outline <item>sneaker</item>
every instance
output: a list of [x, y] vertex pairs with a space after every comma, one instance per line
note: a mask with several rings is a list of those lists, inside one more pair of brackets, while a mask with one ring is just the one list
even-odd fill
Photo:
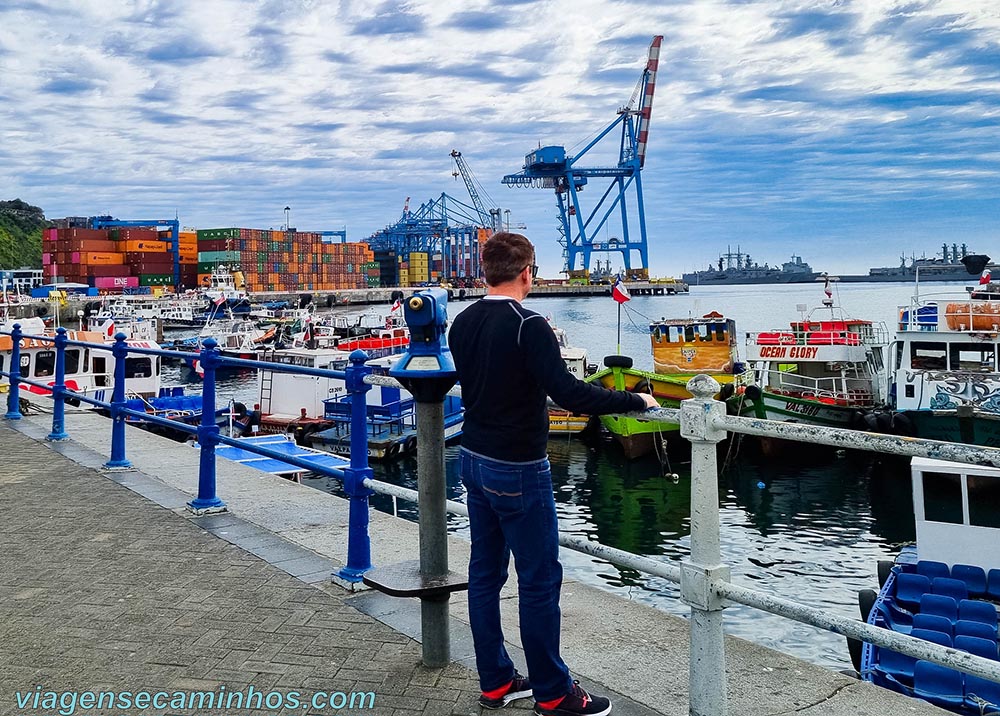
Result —
[[609, 698], [590, 694], [579, 686], [579, 681], [574, 681], [571, 691], [564, 697], [554, 702], [535, 703], [534, 714], [541, 716], [605, 716], [611, 712], [612, 708]]
[[492, 692], [481, 694], [479, 701], [480, 705], [488, 709], [499, 709], [504, 707], [516, 700], [528, 697], [532, 695], [532, 689], [529, 680], [515, 671], [514, 679], [507, 685], [501, 689], [498, 689]]

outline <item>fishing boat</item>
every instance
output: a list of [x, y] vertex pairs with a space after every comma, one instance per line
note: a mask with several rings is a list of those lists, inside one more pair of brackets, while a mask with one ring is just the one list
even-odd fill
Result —
[[[339, 454], [350, 454], [351, 398], [343, 379], [330, 376], [297, 375], [263, 367], [258, 372], [258, 405], [249, 416], [257, 420], [261, 434], [292, 432], [299, 443]], [[404, 389], [375, 385], [366, 394], [368, 455], [373, 459], [390, 459], [416, 450], [416, 408], [412, 395]], [[348, 367], [350, 352], [335, 349], [288, 348], [266, 352], [263, 362], [320, 369], [342, 371]], [[445, 400], [445, 440], [460, 436], [463, 413], [460, 399], [449, 395]], [[367, 361], [374, 374], [386, 375], [398, 356], [394, 354]], [[396, 353], [406, 349], [401, 343]]]
[[[913, 458], [910, 468], [916, 528], [916, 546], [903, 549], [893, 562], [879, 563], [880, 590], [863, 590], [859, 595], [862, 617], [868, 624], [996, 660], [998, 656], [997, 638], [998, 608], [1000, 601], [1000, 525], [1000, 469], [962, 464], [926, 458]], [[852, 658], [863, 680], [927, 701], [960, 714], [995, 714], [1000, 712], [1000, 684], [866, 643], [851, 642]]]
[[[68, 340], [94, 345], [94, 347], [70, 345], [65, 348], [65, 384], [68, 389], [96, 400], [111, 401], [116, 360], [110, 351], [95, 349], [108, 343], [107, 333], [71, 330], [66, 333]], [[37, 338], [22, 338], [20, 345], [20, 374], [23, 378], [55, 386], [56, 349], [51, 341]], [[160, 362], [158, 357], [146, 355], [129, 355], [125, 360], [125, 389], [128, 394], [140, 396], [156, 396], [160, 388]], [[54, 339], [55, 333], [45, 325], [40, 317], [0, 320], [0, 331], [11, 331], [15, 323], [20, 324], [23, 335]], [[10, 371], [13, 341], [10, 335], [0, 335], [0, 370]], [[21, 383], [19, 389], [24, 397], [31, 395], [51, 396], [51, 390]], [[129, 348], [155, 349], [159, 347], [154, 341], [127, 341]], [[9, 378], [0, 375], [0, 384], [9, 386]]]
[[758, 418], [844, 428], [855, 425], [862, 413], [885, 407], [884, 364], [889, 339], [885, 324], [851, 317], [834, 302], [828, 278], [822, 305], [805, 314], [805, 306], [800, 306], [803, 316], [785, 328], [747, 334], [747, 357], [754, 371], [755, 384], [746, 388]]
[[237, 268], [230, 269], [228, 265], [220, 264], [214, 268], [201, 292], [202, 300], [207, 300], [206, 311], [211, 311], [213, 306], [226, 305], [233, 313], [248, 313], [251, 309], [250, 296], [245, 286], [245, 280], [242, 272]]
[[[597, 372], [596, 365], [588, 363], [587, 353], [585, 349], [572, 346], [564, 329], [551, 325], [559, 346], [561, 356], [569, 373], [581, 380]], [[591, 416], [574, 413], [551, 404], [549, 410], [549, 435], [576, 435], [582, 433], [590, 424]]]
[[[753, 376], [738, 359], [735, 322], [714, 311], [700, 318], [678, 319], [662, 319], [649, 325], [654, 371], [634, 369], [631, 357], [618, 355], [605, 357], [605, 368], [587, 379], [611, 389], [651, 393], [663, 407], [678, 408], [681, 401], [692, 397], [685, 384], [697, 374], [709, 374], [723, 385], [719, 397], [727, 402], [727, 409], [736, 413], [748, 412], [752, 404], [744, 394]], [[678, 435], [679, 425], [637, 418], [609, 415], [600, 418], [602, 424], [622, 447], [629, 458], [636, 458], [663, 449], [666, 440]]]
[[968, 289], [967, 295], [954, 297], [936, 295], [913, 299], [910, 304], [899, 308], [899, 324], [893, 349], [888, 393], [890, 405], [905, 423], [908, 434], [923, 438], [995, 447], [1000, 446], [1000, 366], [996, 363], [1000, 340], [1000, 287], [987, 282]]

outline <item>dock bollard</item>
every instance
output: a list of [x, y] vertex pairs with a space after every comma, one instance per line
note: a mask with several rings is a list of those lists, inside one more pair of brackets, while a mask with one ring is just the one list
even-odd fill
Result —
[[713, 590], [714, 583], [730, 580], [730, 568], [721, 563], [717, 460], [716, 446], [727, 434], [711, 425], [713, 418], [726, 416], [725, 405], [712, 397], [719, 392], [720, 385], [713, 377], [698, 374], [687, 383], [687, 389], [694, 397], [681, 402], [680, 433], [691, 442], [691, 542], [690, 559], [681, 563], [681, 599], [691, 607], [689, 692], [690, 690], [690, 716], [725, 716], [727, 708], [725, 652], [722, 610], [727, 604]]
[[4, 417], [8, 420], [20, 420], [22, 416], [19, 409], [20, 355], [20, 347], [22, 335], [20, 323], [15, 323], [12, 328], [11, 335], [12, 342], [11, 359], [9, 369], [10, 375], [9, 379], [8, 410]]
[[202, 413], [197, 435], [200, 448], [198, 496], [187, 503], [188, 509], [196, 514], [208, 514], [228, 511], [226, 505], [216, 494], [216, 470], [215, 449], [218, 443], [219, 428], [216, 422], [216, 370], [220, 362], [216, 339], [209, 337], [203, 343], [203, 349], [198, 357], [203, 374], [202, 399]]
[[447, 322], [447, 293], [442, 289], [430, 289], [413, 295], [404, 303], [404, 312], [410, 332], [409, 350], [389, 372], [413, 395], [416, 406], [417, 431], [419, 533], [419, 561], [376, 568], [364, 575], [365, 584], [394, 596], [417, 597], [421, 599], [421, 625], [422, 659], [425, 666], [435, 668], [446, 666], [450, 661], [449, 608], [450, 592], [468, 588], [468, 577], [449, 571], [448, 564], [444, 446], [444, 397], [457, 380], [454, 364], [444, 339]]
[[54, 340], [56, 352], [55, 365], [55, 383], [52, 387], [53, 407], [52, 429], [46, 439], [50, 441], [61, 441], [69, 437], [65, 430], [65, 395], [66, 391], [65, 378], [65, 358], [66, 346], [68, 341], [67, 332], [64, 327], [59, 327], [56, 331], [56, 336]]
[[362, 583], [363, 575], [372, 567], [371, 562], [369, 528], [369, 496], [375, 493], [364, 485], [364, 481], [374, 476], [368, 461], [367, 420], [367, 392], [372, 388], [363, 380], [372, 370], [365, 364], [369, 357], [365, 352], [359, 349], [352, 352], [349, 358], [350, 364], [346, 369], [345, 385], [351, 399], [350, 464], [344, 471], [344, 490], [349, 499], [349, 520], [347, 564], [335, 574], [342, 580], [351, 584]]
[[111, 455], [110, 460], [104, 464], [104, 469], [115, 470], [125, 470], [132, 469], [132, 463], [125, 458], [125, 439], [126, 417], [121, 411], [125, 406], [125, 374], [126, 360], [128, 351], [125, 334], [119, 332], [115, 336], [115, 343], [112, 349], [112, 354], [115, 359], [113, 391], [111, 413], [112, 420]]

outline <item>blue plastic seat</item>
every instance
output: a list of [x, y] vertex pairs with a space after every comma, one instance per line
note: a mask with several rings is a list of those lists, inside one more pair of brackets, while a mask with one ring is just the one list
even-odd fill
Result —
[[1000, 569], [991, 569], [988, 573], [986, 594], [989, 599], [1000, 602]]
[[946, 634], [951, 637], [954, 636], [954, 631], [953, 622], [945, 616], [934, 614], [922, 613], [914, 614], [913, 621], [913, 629], [923, 629], [940, 632]]
[[965, 700], [964, 679], [962, 673], [957, 671], [928, 661], [918, 660], [914, 668], [914, 695], [924, 699], [934, 704], [947, 708], [956, 709], [962, 706]]
[[965, 675], [965, 703], [972, 708], [975, 713], [991, 715], [1000, 711], [1000, 684], [974, 675]]
[[903, 633], [908, 633], [912, 627], [913, 617], [913, 613], [900, 607], [892, 600], [887, 598], [876, 603], [876, 609], [882, 616], [886, 623], [887, 628], [893, 631]]
[[916, 659], [901, 653], [882, 648], [878, 648], [878, 668], [893, 681], [907, 688], [912, 687], [914, 670]]
[[984, 639], [973, 636], [961, 635], [955, 637], [953, 647], [988, 659], [997, 660], [998, 656], [997, 644], [995, 640]]
[[895, 584], [896, 588], [895, 599], [901, 606], [909, 608], [915, 608], [919, 606], [921, 597], [923, 594], [931, 592], [931, 579], [923, 575], [908, 573], [901, 573], [896, 576]]
[[956, 600], [949, 596], [934, 594], [926, 594], [921, 597], [919, 607], [919, 612], [926, 614], [934, 614], [945, 617], [954, 623], [958, 618], [958, 604]]
[[949, 634], [937, 631], [924, 629], [914, 628], [911, 632], [911, 636], [940, 645], [949, 647], [953, 646], [953, 642], [952, 638]]
[[965, 620], [982, 622], [997, 627], [998, 623], [998, 616], [996, 608], [992, 603], [980, 600], [962, 599], [958, 605], [958, 614], [959, 618]]
[[954, 633], [956, 637], [960, 635], [971, 636], [997, 641], [997, 627], [990, 624], [978, 621], [960, 619], [955, 622]]
[[963, 581], [966, 585], [969, 595], [973, 597], [980, 597], [986, 594], [987, 580], [987, 576], [985, 571], [982, 567], [962, 564], [955, 564], [952, 570], [952, 578]]
[[939, 577], [931, 580], [931, 593], [950, 596], [957, 601], [968, 598], [968, 590], [964, 582], [960, 580], [952, 578]]
[[916, 565], [916, 572], [932, 579], [936, 577], [948, 577], [952, 576], [949, 569], [948, 565], [942, 562], [930, 560], [919, 560]]

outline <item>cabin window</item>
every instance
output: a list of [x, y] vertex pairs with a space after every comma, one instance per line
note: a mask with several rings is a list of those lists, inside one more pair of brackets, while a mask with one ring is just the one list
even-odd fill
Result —
[[46, 377], [54, 375], [55, 371], [55, 351], [40, 351], [36, 354], [34, 372], [35, 377]]
[[1000, 479], [992, 477], [969, 475], [967, 479], [970, 524], [983, 527], [1000, 528], [1000, 513], [995, 507], [1000, 504]]
[[30, 354], [22, 354], [20, 357], [20, 376], [23, 378], [30, 378], [30, 370], [31, 358]]
[[81, 352], [78, 348], [77, 350], [67, 349], [65, 352], [65, 375], [72, 375], [80, 372], [80, 362]]
[[125, 378], [145, 378], [153, 376], [152, 361], [149, 357], [145, 357], [138, 358], [125, 358]]
[[695, 336], [694, 333], [694, 326], [690, 325], [684, 326], [684, 341], [689, 343], [694, 341]]
[[723, 324], [718, 324], [715, 328], [716, 335], [716, 339], [718, 342], [725, 343], [728, 341], [727, 336], [726, 326]]
[[698, 326], [697, 325], [697, 330], [698, 338], [700, 342], [711, 342], [711, 327], [703, 324]]
[[947, 366], [946, 361], [946, 351], [940, 344], [930, 343], [918, 343], [916, 342], [911, 344], [910, 364], [912, 368], [936, 370], [945, 370]]
[[953, 344], [950, 348], [950, 370], [956, 370], [974, 372], [995, 372], [995, 351], [993, 345], [972, 346]]
[[929, 521], [959, 524], [964, 523], [962, 503], [961, 476], [947, 473], [925, 472], [923, 476], [924, 518]]

